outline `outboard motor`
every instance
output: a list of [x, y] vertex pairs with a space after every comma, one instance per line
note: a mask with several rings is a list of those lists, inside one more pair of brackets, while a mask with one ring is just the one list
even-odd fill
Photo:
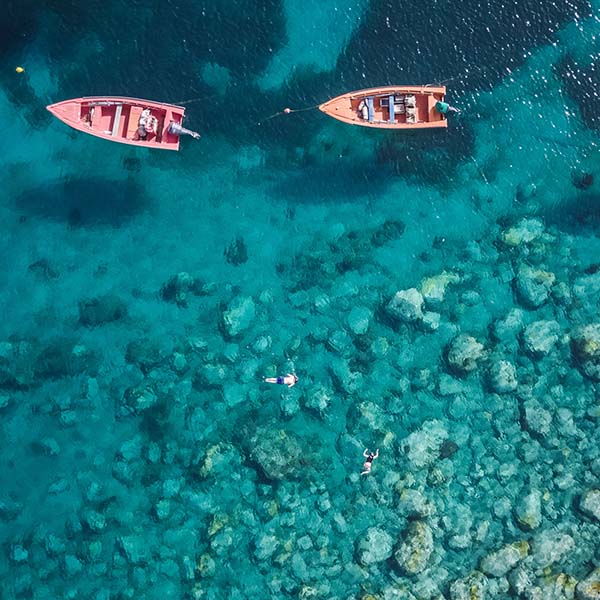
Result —
[[199, 139], [201, 137], [199, 133], [190, 130], [184, 127], [179, 123], [172, 121], [171, 122], [168, 129], [169, 133], [177, 136], [188, 135], [195, 139]]

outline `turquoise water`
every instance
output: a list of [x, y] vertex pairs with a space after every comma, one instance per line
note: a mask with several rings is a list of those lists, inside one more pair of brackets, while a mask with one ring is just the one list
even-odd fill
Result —
[[[361, 1], [283, 2], [88, 2], [11, 2], [0, 28], [1, 169], [0, 480], [0, 598], [183, 599], [301, 598], [381, 600], [545, 599], [598, 598], [600, 501], [599, 390], [600, 378], [598, 132], [597, 36], [600, 32], [599, 3], [465, 3]], [[198, 143], [185, 138], [180, 153], [147, 152], [82, 135], [51, 119], [44, 106], [67, 97], [118, 94], [189, 103], [186, 125], [204, 135]], [[404, 135], [344, 126], [313, 109], [269, 118], [286, 107], [305, 108], [348, 90], [393, 83], [447, 81], [450, 102], [464, 110], [445, 131]], [[293, 389], [264, 384], [262, 378], [294, 372], [300, 377]], [[361, 477], [364, 448], [380, 449], [370, 475]]]

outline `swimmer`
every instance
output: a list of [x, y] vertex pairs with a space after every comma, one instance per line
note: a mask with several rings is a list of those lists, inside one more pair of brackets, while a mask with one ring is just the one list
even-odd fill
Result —
[[294, 386], [298, 382], [298, 378], [295, 374], [289, 373], [285, 376], [281, 376], [268, 378], [264, 378], [264, 382], [275, 384], [286, 385], [290, 388]]
[[371, 472], [372, 463], [379, 455], [379, 450], [377, 449], [375, 453], [369, 452], [368, 448], [366, 448], [363, 453], [363, 456], [367, 459], [363, 465], [363, 470], [360, 476], [368, 474]]

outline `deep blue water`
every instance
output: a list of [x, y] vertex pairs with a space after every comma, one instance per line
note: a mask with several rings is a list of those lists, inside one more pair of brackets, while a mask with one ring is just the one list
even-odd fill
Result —
[[[599, 565], [600, 475], [598, 383], [600, 379], [598, 153], [597, 3], [582, 2], [317, 1], [191, 2], [8, 1], [0, 27], [0, 118], [2, 122], [0, 382], [0, 598], [276, 598], [371, 599], [558, 598], [585, 597]], [[53, 120], [44, 106], [62, 99], [94, 94], [132, 96], [187, 103], [186, 125], [203, 133], [201, 141], [183, 140], [180, 153], [153, 153], [84, 136]], [[344, 91], [389, 83], [443, 83], [462, 114], [445, 130], [402, 135], [345, 126], [310, 108]], [[414, 319], [400, 317], [389, 304], [398, 291], [414, 290], [423, 303]], [[291, 390], [263, 383], [262, 377], [297, 372], [300, 382]], [[381, 450], [370, 475], [360, 477], [364, 447]], [[454, 358], [466, 338], [468, 357]], [[305, 111], [279, 116], [285, 106]]]

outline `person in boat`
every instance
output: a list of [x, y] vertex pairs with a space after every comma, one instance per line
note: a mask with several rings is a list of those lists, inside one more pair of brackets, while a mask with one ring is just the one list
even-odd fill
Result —
[[366, 459], [363, 465], [363, 470], [360, 475], [366, 475], [370, 473], [372, 467], [372, 463], [379, 455], [379, 450], [377, 449], [375, 453], [369, 452], [368, 448], [366, 448], [363, 453], [363, 455]]
[[139, 119], [138, 126], [138, 137], [143, 140], [147, 139], [149, 135], [156, 135], [158, 128], [158, 119], [151, 114], [151, 109], [147, 108], [142, 111]]
[[264, 378], [264, 381], [267, 383], [283, 385], [287, 385], [290, 388], [294, 386], [298, 380], [297, 374], [289, 373], [285, 376], [280, 376], [276, 377]]
[[360, 117], [364, 120], [368, 120], [368, 107], [366, 102], [363, 98], [359, 103], [358, 108], [358, 112]]

